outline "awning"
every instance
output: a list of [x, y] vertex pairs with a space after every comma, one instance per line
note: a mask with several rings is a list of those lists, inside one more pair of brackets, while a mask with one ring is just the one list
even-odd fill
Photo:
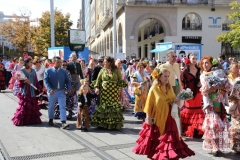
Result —
[[156, 43], [156, 48], [150, 51], [150, 53], [154, 53], [163, 52], [167, 50], [173, 49], [173, 46], [172, 42], [166, 42], [164, 43]]

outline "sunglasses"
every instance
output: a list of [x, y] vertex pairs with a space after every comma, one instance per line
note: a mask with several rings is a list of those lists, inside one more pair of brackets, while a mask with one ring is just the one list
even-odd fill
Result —
[[98, 61], [99, 63], [103, 63], [103, 61]]

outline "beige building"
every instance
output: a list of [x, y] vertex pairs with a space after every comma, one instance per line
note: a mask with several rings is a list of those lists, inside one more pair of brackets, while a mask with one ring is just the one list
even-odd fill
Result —
[[[146, 57], [150, 58], [155, 57], [155, 53], [150, 53], [150, 50], [154, 49], [156, 43], [165, 42], [188, 43], [197, 43], [202, 44], [202, 56], [207, 55], [211, 55], [215, 57], [222, 52], [229, 54], [238, 51], [230, 49], [228, 45], [222, 45], [222, 43], [216, 42], [216, 36], [229, 30], [228, 25], [231, 22], [225, 17], [228, 13], [232, 12], [228, 4], [233, 0], [117, 0], [117, 17], [116, 24], [117, 42], [116, 40], [117, 53], [122, 53], [127, 57], [131, 57], [135, 58]], [[102, 55], [108, 55], [113, 52], [113, 9], [112, 0], [92, 0], [90, 3], [90, 36], [86, 37], [88, 41], [87, 44], [92, 51], [99, 53]]]

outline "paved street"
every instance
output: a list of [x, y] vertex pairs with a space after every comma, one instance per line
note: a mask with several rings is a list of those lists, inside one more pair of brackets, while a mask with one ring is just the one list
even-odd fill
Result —
[[[17, 127], [13, 125], [11, 119], [17, 106], [17, 98], [13, 96], [10, 91], [3, 91], [0, 95], [0, 160], [2, 160], [4, 155], [5, 159], [21, 160], [32, 159], [67, 160], [65, 159], [74, 160], [101, 160], [99, 159], [108, 160], [106, 159], [112, 160], [116, 159], [123, 160], [143, 160], [148, 159], [144, 156], [136, 155], [131, 151], [135, 144], [135, 142], [138, 137], [138, 132], [140, 131], [142, 122], [131, 116], [131, 109], [124, 111], [125, 120], [124, 123], [124, 127], [119, 131], [114, 131], [104, 130], [96, 128], [92, 128], [86, 133], [79, 130], [75, 130], [75, 120], [67, 122], [71, 125], [69, 131], [59, 129], [60, 124], [60, 120], [55, 120], [55, 127], [48, 127], [47, 110], [41, 110], [42, 114], [43, 114], [41, 118], [43, 122], [41, 125], [34, 125]], [[207, 152], [201, 149], [202, 141], [201, 139], [187, 139], [186, 143], [196, 152], [196, 156], [185, 159], [188, 160], [225, 160], [229, 159], [238, 160], [240, 159], [240, 155], [235, 153], [227, 154], [222, 154], [218, 157], [214, 157]]]

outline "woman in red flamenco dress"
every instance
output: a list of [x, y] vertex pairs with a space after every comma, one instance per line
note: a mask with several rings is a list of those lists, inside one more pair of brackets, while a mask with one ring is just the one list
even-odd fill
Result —
[[181, 81], [183, 88], [183, 89], [190, 88], [193, 93], [194, 98], [190, 100], [185, 101], [184, 103], [185, 107], [184, 108], [181, 112], [181, 119], [182, 133], [187, 136], [190, 137], [194, 137], [194, 136], [198, 137], [203, 135], [202, 126], [204, 119], [205, 115], [202, 109], [202, 95], [200, 91], [199, 92], [200, 86], [200, 69], [197, 65], [197, 59], [196, 55], [192, 53], [188, 55], [188, 59], [187, 57], [184, 62], [186, 66], [183, 70], [181, 74]]
[[169, 83], [169, 78], [170, 72], [163, 68], [160, 70], [156, 69], [152, 72], [152, 76], [155, 80], [155, 81], [150, 90], [147, 99], [144, 111], [147, 115], [147, 117], [142, 129], [139, 134], [140, 136], [138, 140], [137, 139], [137, 144], [133, 150], [135, 154], [145, 155], [149, 158], [155, 160], [177, 160], [181, 158], [185, 158], [186, 157], [195, 155], [195, 153], [187, 146], [179, 135], [176, 123], [174, 119], [172, 118], [171, 113], [172, 106], [171, 105], [174, 101], [178, 104], [180, 102], [175, 100], [176, 98], [172, 88]]
[[20, 70], [26, 75], [27, 79], [25, 80], [20, 80], [19, 86], [21, 89], [19, 93], [18, 94], [19, 101], [18, 103], [19, 105], [14, 114], [14, 116], [12, 119], [14, 125], [19, 126], [34, 124], [41, 124], [42, 122], [40, 118], [41, 114], [39, 110], [41, 109], [38, 105], [36, 97], [36, 90], [29, 84], [32, 84], [38, 88], [38, 89], [42, 89], [39, 83], [38, 82], [36, 74], [34, 69], [32, 69], [32, 61], [33, 61], [31, 57], [29, 57], [24, 60], [24, 67], [26, 67]]

